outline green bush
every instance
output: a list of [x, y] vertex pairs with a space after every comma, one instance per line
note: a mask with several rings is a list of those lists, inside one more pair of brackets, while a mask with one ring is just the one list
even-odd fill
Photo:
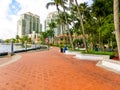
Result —
[[[89, 51], [86, 53], [85, 51], [77, 49], [73, 50], [79, 52], [80, 52], [84, 54], [89, 54], [102, 55], [109, 55], [111, 59], [112, 58], [116, 55], [115, 54], [114, 52], [110, 52], [100, 51]], [[74, 51], [70, 49], [68, 49], [71, 51]]]

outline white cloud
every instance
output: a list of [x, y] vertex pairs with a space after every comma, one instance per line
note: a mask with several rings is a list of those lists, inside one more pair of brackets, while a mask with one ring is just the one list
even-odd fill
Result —
[[7, 33], [9, 22], [7, 18], [7, 13], [9, 8], [10, 0], [0, 0], [0, 38], [5, 38], [9, 36], [10, 34], [8, 31]]
[[[54, 6], [50, 6], [48, 10], [46, 8], [46, 3], [52, 1], [50, 0], [16, 0], [19, 4], [20, 2], [21, 9], [22, 10], [18, 11], [17, 15], [12, 15], [8, 14], [9, 10], [9, 4], [10, 4], [12, 0], [0, 0], [0, 39], [3, 38], [1, 39], [5, 39], [9, 38], [14, 37], [16, 36], [17, 28], [17, 21], [19, 18], [21, 13], [22, 14], [26, 12], [31, 12], [40, 16], [41, 22], [43, 24], [45, 19], [47, 16], [47, 14], [51, 12], [56, 10]], [[88, 1], [90, 0], [78, 0], [78, 2], [83, 2]], [[15, 8], [14, 6], [11, 8]]]
[[[21, 14], [29, 11], [40, 16], [41, 22], [44, 23], [44, 21], [48, 13], [56, 10], [55, 7], [50, 7], [47, 11], [46, 7], [46, 3], [52, 1], [50, 0], [16, 0], [21, 4], [22, 8], [21, 11], [18, 13]], [[24, 2], [24, 3], [23, 4], [23, 2]]]

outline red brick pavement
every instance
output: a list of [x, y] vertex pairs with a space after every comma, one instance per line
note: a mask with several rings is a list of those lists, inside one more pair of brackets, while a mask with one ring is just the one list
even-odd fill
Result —
[[32, 52], [23, 53], [19, 54], [23, 57], [21, 59], [13, 63], [0, 68], [0, 90], [120, 90], [120, 75], [96, 66], [97, 61], [86, 61], [80, 60], [73, 58], [73, 56], [64, 54], [59, 52], [58, 48], [54, 48], [48, 51]]
[[11, 60], [11, 57], [7, 56], [7, 57], [2, 56], [4, 57], [0, 57], [0, 65], [1, 65]]

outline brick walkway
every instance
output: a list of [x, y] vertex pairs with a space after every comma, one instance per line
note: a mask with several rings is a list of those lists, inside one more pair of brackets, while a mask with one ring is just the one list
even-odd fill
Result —
[[0, 65], [1, 65], [9, 61], [10, 59], [11, 61], [11, 57], [6, 56], [8, 57], [0, 57]]
[[48, 51], [32, 52], [23, 53], [19, 54], [23, 57], [21, 59], [13, 63], [0, 68], [0, 90], [120, 90], [120, 75], [106, 70], [96, 66], [97, 61], [86, 61], [78, 60], [69, 55], [66, 55], [62, 53], [59, 53], [59, 52], [58, 48], [54, 48]]

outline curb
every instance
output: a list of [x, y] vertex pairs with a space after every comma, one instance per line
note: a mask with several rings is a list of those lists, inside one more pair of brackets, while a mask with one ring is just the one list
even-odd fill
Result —
[[12, 55], [12, 59], [8, 61], [7, 62], [0, 65], [0, 67], [2, 67], [10, 64], [17, 61], [18, 60], [23, 56], [18, 55], [14, 55], [13, 57]]

